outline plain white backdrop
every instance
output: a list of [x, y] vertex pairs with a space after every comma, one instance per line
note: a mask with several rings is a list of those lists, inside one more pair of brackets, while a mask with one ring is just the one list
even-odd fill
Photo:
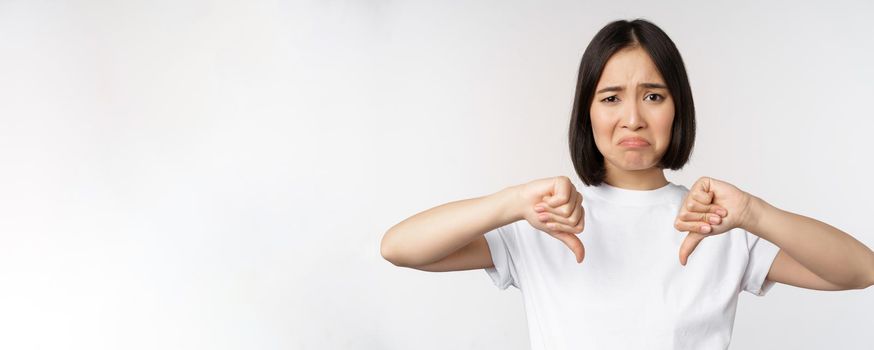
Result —
[[[450, 201], [490, 194], [507, 186], [549, 176], [575, 176], [567, 150], [567, 129], [579, 59], [596, 31], [614, 19], [646, 18], [666, 30], [683, 55], [695, 98], [699, 129], [692, 160], [682, 171], [666, 173], [670, 181], [689, 187], [701, 175], [725, 180], [781, 208], [825, 221], [874, 248], [871, 136], [874, 131], [874, 30], [870, 25], [874, 7], [870, 1], [700, 3], [628, 1], [590, 2], [578, 1], [2, 1], [0, 3], [0, 349], [528, 349], [528, 337], [521, 295], [517, 289], [497, 290], [483, 270], [435, 273], [397, 267], [382, 259], [378, 246], [386, 229], [413, 214]], [[741, 294], [731, 348], [870, 349], [874, 344], [874, 289], [823, 293], [777, 284], [765, 298]]]

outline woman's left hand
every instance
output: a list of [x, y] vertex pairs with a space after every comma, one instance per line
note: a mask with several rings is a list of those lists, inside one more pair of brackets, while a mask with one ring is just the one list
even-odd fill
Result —
[[753, 215], [751, 207], [754, 197], [731, 184], [709, 177], [701, 177], [694, 184], [686, 196], [673, 226], [680, 231], [689, 232], [680, 248], [680, 263], [685, 266], [689, 256], [701, 241], [708, 236], [720, 234], [737, 227], [747, 228], [752, 219]]

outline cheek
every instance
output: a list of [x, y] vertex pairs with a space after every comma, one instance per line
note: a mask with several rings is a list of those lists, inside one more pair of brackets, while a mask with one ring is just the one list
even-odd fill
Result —
[[661, 148], [666, 149], [669, 142], [671, 138], [671, 133], [674, 117], [674, 109], [672, 105], [670, 107], [660, 111], [658, 117], [654, 119], [654, 123], [653, 128], [656, 132], [661, 142]]
[[593, 135], [597, 146], [603, 153], [604, 145], [609, 145], [611, 138], [613, 129], [609, 117], [593, 108], [590, 113]]

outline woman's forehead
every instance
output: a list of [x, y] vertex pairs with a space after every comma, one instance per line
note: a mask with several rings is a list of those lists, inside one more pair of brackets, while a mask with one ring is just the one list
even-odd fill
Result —
[[599, 86], [636, 85], [643, 83], [665, 84], [662, 77], [650, 56], [646, 51], [639, 47], [635, 47], [621, 50], [612, 55], [606, 64], [599, 80]]

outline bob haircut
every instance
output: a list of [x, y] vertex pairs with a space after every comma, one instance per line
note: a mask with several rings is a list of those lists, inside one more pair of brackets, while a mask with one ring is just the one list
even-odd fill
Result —
[[687, 163], [693, 149], [695, 137], [695, 110], [690, 86], [681, 56], [675, 45], [665, 32], [652, 23], [643, 19], [636, 19], [632, 21], [619, 20], [609, 23], [596, 34], [585, 50], [580, 65], [569, 129], [569, 143], [570, 153], [575, 170], [585, 184], [589, 186], [598, 186], [604, 181], [606, 174], [603, 154], [598, 150], [594, 138], [591, 121], [590, 110], [596, 87], [607, 61], [613, 54], [622, 49], [639, 45], [647, 52], [665, 81], [674, 103], [675, 113], [671, 129], [671, 137], [668, 147], [656, 166], [663, 169], [679, 170]]

